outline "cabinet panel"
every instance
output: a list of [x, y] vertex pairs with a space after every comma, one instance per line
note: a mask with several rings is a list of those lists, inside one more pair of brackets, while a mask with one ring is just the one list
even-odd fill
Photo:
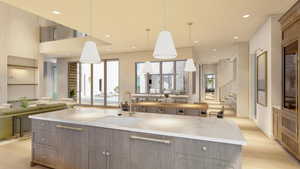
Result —
[[175, 145], [175, 152], [183, 154], [196, 156], [201, 157], [218, 159], [228, 161], [238, 161], [240, 160], [241, 152], [241, 146], [228, 144], [210, 142], [206, 141], [192, 140], [190, 139], [176, 138]]
[[88, 133], [87, 128], [80, 126], [76, 125], [64, 124], [58, 124], [57, 126], [56, 124], [57, 145], [58, 161], [57, 165], [57, 169], [87, 169], [88, 167]]
[[92, 169], [107, 169], [108, 161], [106, 153], [109, 151], [109, 147], [111, 140], [111, 130], [109, 129], [100, 128], [92, 127], [94, 128], [89, 128], [89, 168]]
[[110, 148], [109, 147], [110, 156], [108, 160], [109, 160], [109, 169], [130, 169], [129, 164], [130, 141], [130, 133], [128, 132], [121, 131], [117, 130], [113, 130], [112, 133]]
[[297, 84], [298, 76], [298, 41], [296, 41], [283, 48], [283, 99], [283, 106], [284, 108], [289, 110], [290, 111], [296, 112], [298, 107], [297, 106], [297, 92], [298, 88]]
[[189, 155], [176, 153], [175, 160], [175, 169], [240, 169], [239, 164], [231, 164], [228, 162], [227, 162], [220, 160], [202, 157]]
[[37, 144], [52, 146], [56, 146], [56, 137], [55, 132], [52, 132], [48, 130], [36, 130], [32, 132], [34, 133], [33, 136], [33, 142]]
[[[130, 141], [130, 169], [173, 169], [174, 161], [173, 154], [173, 150], [172, 141], [168, 145], [167, 141], [171, 140], [171, 138], [152, 135], [144, 135], [134, 134], [129, 137], [131, 137]], [[134, 138], [131, 136], [136, 136], [138, 137]], [[164, 144], [163, 141], [166, 141]]]
[[56, 167], [57, 161], [57, 154], [56, 150], [49, 146], [36, 144], [33, 144], [33, 161], [34, 161], [41, 164], [51, 167]]
[[277, 140], [279, 140], [279, 132], [278, 127], [279, 115], [279, 111], [278, 113], [277, 109], [273, 108], [273, 137]]
[[94, 150], [89, 150], [89, 169], [109, 169], [105, 166], [107, 166], [107, 161], [106, 156], [104, 151], [99, 149], [92, 149]]

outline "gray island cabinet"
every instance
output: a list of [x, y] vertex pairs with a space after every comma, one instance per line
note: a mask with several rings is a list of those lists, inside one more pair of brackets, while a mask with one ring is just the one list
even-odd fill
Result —
[[[241, 152], [242, 144], [233, 144], [214, 141], [195, 139], [163, 134], [164, 133], [145, 132], [115, 127], [117, 125], [104, 125], [107, 121], [107, 119], [101, 122], [80, 121], [80, 125], [77, 121], [61, 121], [50, 118], [34, 118], [39, 116], [32, 116], [32, 127], [33, 131], [32, 148], [32, 165], [40, 165], [57, 169], [241, 169]], [[123, 123], [123, 127], [130, 125]]]

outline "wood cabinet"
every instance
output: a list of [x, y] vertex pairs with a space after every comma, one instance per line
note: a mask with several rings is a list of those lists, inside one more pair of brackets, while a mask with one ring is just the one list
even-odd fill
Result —
[[154, 135], [149, 135], [143, 134], [133, 133], [130, 137], [130, 168], [133, 169], [172, 169], [174, 168], [173, 147], [172, 143], [172, 139], [173, 138]]
[[227, 144], [165, 136], [153, 134], [148, 134], [97, 127], [92, 127], [38, 120], [32, 119], [32, 125], [33, 131], [32, 164], [37, 164], [57, 169], [154, 169], [241, 169], [240, 160], [241, 162], [241, 145]]
[[273, 108], [273, 133], [274, 137], [280, 144], [297, 158], [300, 159], [300, 138], [299, 134], [300, 126], [300, 104], [299, 100], [300, 92], [300, 66], [299, 62], [300, 58], [299, 54], [300, 48], [300, 0], [295, 5], [284, 14], [279, 21], [280, 21], [282, 29], [282, 62], [283, 66], [282, 77], [282, 88], [283, 86], [282, 95], [282, 109]]
[[64, 124], [56, 124], [56, 132], [57, 146], [56, 144], [57, 152], [57, 169], [87, 169], [88, 167], [88, 147], [87, 149], [88, 141], [88, 129], [85, 127], [76, 125]]

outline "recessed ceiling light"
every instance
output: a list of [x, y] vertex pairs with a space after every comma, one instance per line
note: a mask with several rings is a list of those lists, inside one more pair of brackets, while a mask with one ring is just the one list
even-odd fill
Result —
[[134, 49], [138, 48], [135, 46], [130, 47], [133, 49]]
[[218, 50], [216, 49], [212, 49], [212, 51], [216, 52]]
[[62, 14], [61, 13], [61, 12], [56, 10], [52, 11], [52, 13], [56, 15]]
[[236, 40], [238, 40], [240, 38], [237, 36], [232, 37]]
[[110, 38], [112, 36], [108, 34], [105, 35], [106, 38]]
[[250, 17], [250, 14], [247, 14], [243, 15], [243, 18], [247, 18]]
[[199, 41], [195, 40], [197, 41], [194, 41], [195, 44], [199, 43]]

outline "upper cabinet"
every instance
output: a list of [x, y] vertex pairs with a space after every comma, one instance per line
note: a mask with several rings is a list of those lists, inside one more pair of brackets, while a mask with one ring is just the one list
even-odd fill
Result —
[[283, 48], [283, 82], [284, 80], [283, 87], [283, 107], [286, 109], [293, 111], [297, 111], [297, 87], [298, 89], [297, 83], [297, 79], [298, 69], [297, 65], [298, 51], [298, 41], [296, 41]]

